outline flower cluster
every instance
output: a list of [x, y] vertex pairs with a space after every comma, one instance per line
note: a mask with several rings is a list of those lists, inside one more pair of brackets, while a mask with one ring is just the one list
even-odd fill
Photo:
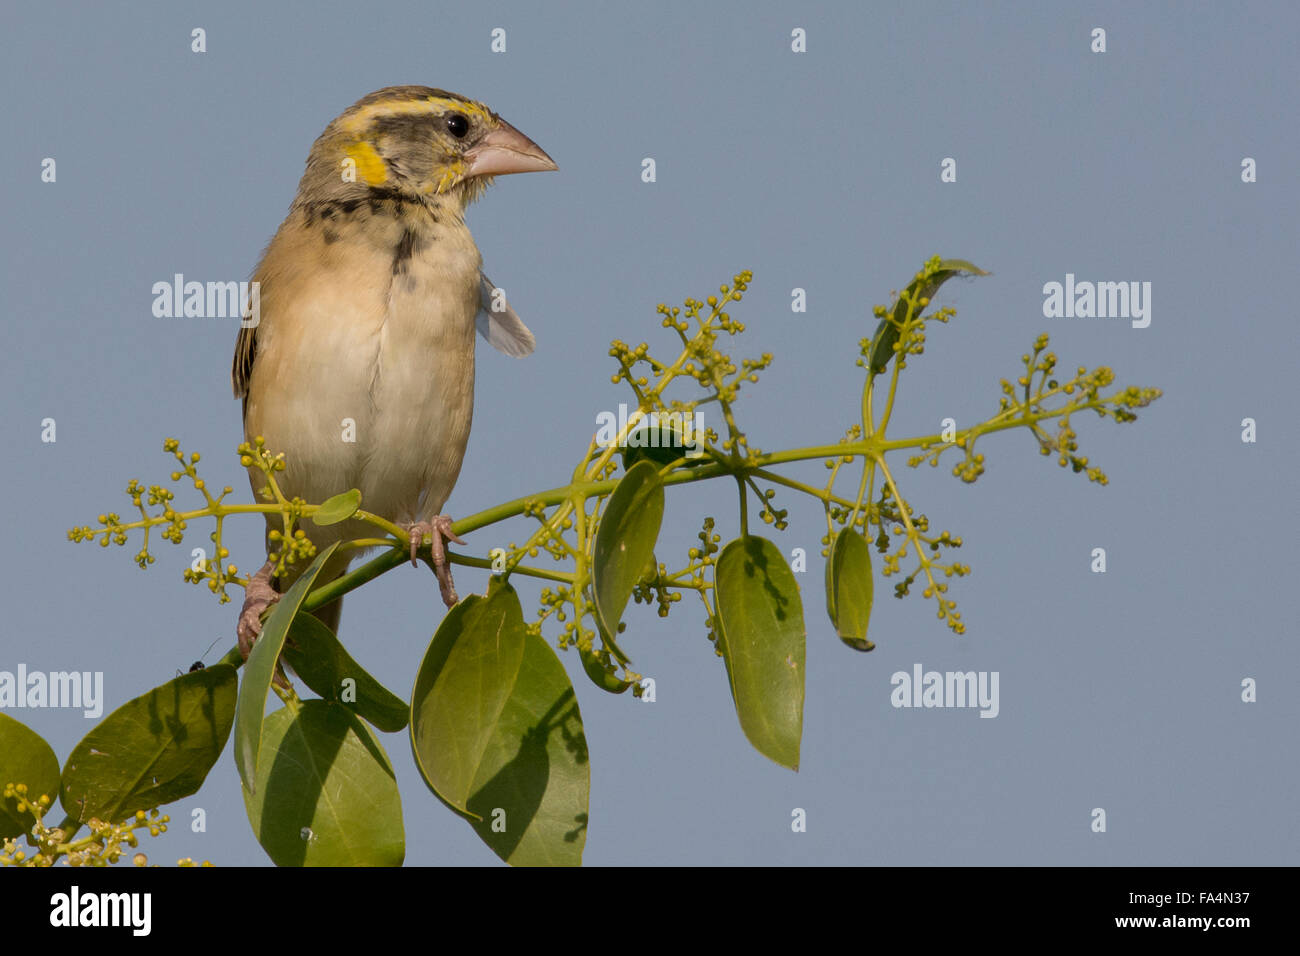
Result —
[[[27, 844], [36, 850], [30, 854], [20, 848], [17, 839], [5, 839], [0, 849], [0, 866], [49, 867], [63, 858], [69, 866], [106, 866], [117, 863], [139, 846], [137, 830], [146, 830], [150, 836], [158, 837], [167, 831], [170, 817], [155, 808], [148, 811], [140, 810], [125, 821], [114, 823], [93, 818], [86, 822], [87, 834], [77, 837], [75, 832], [67, 832], [66, 826], [48, 827], [43, 819], [52, 802], [48, 794], [32, 799], [25, 784], [6, 783], [3, 790], [3, 799], [13, 801], [12, 807], [19, 814], [30, 814], [36, 821], [27, 837]], [[133, 865], [147, 866], [147, 857], [142, 852], [131, 853]], [[178, 865], [196, 865], [188, 858], [184, 858]]]

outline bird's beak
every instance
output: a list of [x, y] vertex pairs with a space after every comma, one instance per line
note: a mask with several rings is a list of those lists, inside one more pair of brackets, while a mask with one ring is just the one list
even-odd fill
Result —
[[499, 120], [499, 125], [488, 133], [464, 154], [467, 165], [463, 178], [500, 175], [538, 171], [551, 171], [559, 169], [557, 165], [536, 143], [503, 120]]

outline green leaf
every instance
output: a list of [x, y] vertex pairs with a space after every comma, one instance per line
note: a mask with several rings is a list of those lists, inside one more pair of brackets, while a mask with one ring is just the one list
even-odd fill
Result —
[[634, 586], [652, 558], [664, 511], [664, 491], [655, 463], [641, 460], [629, 470], [615, 488], [609, 499], [594, 542], [592, 558], [592, 581], [598, 622], [607, 648], [625, 665], [629, 660], [610, 639], [615, 635]]
[[750, 536], [731, 541], [720, 553], [715, 568], [715, 593], [718, 630], [736, 710], [746, 737], [759, 752], [789, 769], [798, 770], [804, 697], [805, 635], [801, 597], [793, 575], [776, 545], [764, 538]]
[[118, 823], [138, 811], [165, 804], [197, 792], [221, 753], [230, 734], [237, 700], [237, 673], [229, 664], [220, 664], [176, 678], [120, 706], [96, 725], [77, 745], [63, 767], [61, 801], [66, 812], [81, 823], [93, 817]]
[[864, 652], [874, 649], [875, 644], [866, 638], [873, 599], [873, 580], [870, 551], [870, 544], [851, 527], [843, 527], [832, 543], [826, 566], [826, 590], [828, 615], [842, 641], [851, 648]]
[[276, 665], [290, 627], [321, 569], [338, 546], [337, 542], [320, 552], [312, 563], [276, 604], [248, 658], [239, 692], [235, 723], [235, 758], [243, 785], [250, 790], [255, 789], [260, 744], [267, 697], [276, 669]]
[[[60, 787], [60, 769], [57, 756], [48, 743], [38, 734], [16, 719], [0, 712], [0, 793], [6, 784], [26, 784], [28, 802], [36, 803], [41, 795], [47, 795], [52, 802], [58, 798]], [[0, 799], [0, 839], [15, 837], [29, 832], [36, 822], [36, 818], [29, 812], [18, 812], [16, 798]]]
[[[624, 469], [629, 470], [640, 461], [648, 460], [658, 468], [671, 464], [685, 457], [691, 449], [687, 448], [682, 427], [671, 418], [665, 417], [659, 420], [657, 428], [648, 418], [643, 420], [628, 434], [621, 452]], [[693, 436], [693, 440], [703, 441], [703, 435]]]
[[361, 492], [357, 489], [352, 489], [327, 499], [310, 518], [317, 526], [326, 526], [341, 522], [351, 517], [359, 509], [361, 501]]
[[312, 614], [299, 614], [292, 623], [282, 656], [305, 684], [323, 698], [337, 702], [354, 711], [382, 731], [395, 732], [406, 727], [409, 717], [409, 706], [356, 663], [331, 630]]
[[585, 672], [592, 682], [601, 689], [614, 694], [622, 694], [631, 687], [631, 682], [619, 678], [609, 670], [595, 652], [579, 649], [580, 658]]
[[246, 809], [259, 843], [278, 866], [399, 866], [404, 858], [404, 835], [399, 791], [390, 761], [373, 732], [349, 709], [332, 701], [308, 700], [299, 704], [296, 714], [287, 706], [266, 717], [262, 736], [267, 758], [258, 765], [255, 794], [243, 787]]
[[586, 741], [576, 696], [562, 664], [546, 641], [527, 630], [517, 595], [509, 585], [491, 582], [488, 596], [470, 595], [446, 615], [425, 654], [412, 693], [411, 736], [413, 754], [427, 784], [440, 799], [467, 818], [478, 835], [497, 855], [513, 865], [579, 865], [585, 843], [590, 780]]
[[913, 280], [893, 306], [892, 315], [881, 319], [875, 332], [870, 358], [870, 369], [873, 374], [882, 374], [895, 354], [893, 348], [900, 338], [902, 324], [906, 321], [910, 303], [916, 303], [912, 313], [914, 320], [924, 312], [919, 303], [920, 298], [932, 299], [934, 295], [947, 280], [962, 273], [984, 276], [987, 272], [964, 260], [951, 259], [940, 262], [939, 270], [922, 283], [920, 279]]

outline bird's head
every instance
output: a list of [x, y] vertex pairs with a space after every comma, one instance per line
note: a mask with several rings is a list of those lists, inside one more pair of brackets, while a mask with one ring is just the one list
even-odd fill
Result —
[[456, 203], [460, 209], [478, 197], [496, 175], [558, 169], [555, 163], [540, 147], [483, 104], [443, 90], [419, 86], [402, 86], [383, 89], [365, 96], [329, 124], [313, 146], [298, 195], [308, 201], [363, 196], [368, 192], [398, 193], [412, 200]]

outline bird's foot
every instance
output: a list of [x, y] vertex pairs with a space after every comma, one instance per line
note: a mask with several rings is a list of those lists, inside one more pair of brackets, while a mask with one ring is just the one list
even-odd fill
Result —
[[275, 567], [274, 562], [267, 562], [250, 580], [245, 590], [245, 598], [237, 626], [238, 645], [243, 658], [247, 659], [262, 629], [261, 616], [265, 610], [279, 600], [280, 595], [272, 585]]
[[[281, 596], [272, 585], [275, 567], [274, 562], [267, 562], [250, 580], [245, 590], [245, 598], [237, 625], [237, 640], [242, 657], [247, 660], [262, 628], [262, 615], [267, 608], [277, 603]], [[273, 679], [276, 684], [287, 689], [290, 685], [281, 665], [278, 661]]]
[[450, 567], [446, 557], [444, 538], [462, 545], [467, 544], [452, 531], [453, 520], [445, 515], [437, 515], [430, 521], [412, 523], [406, 527], [410, 535], [410, 553], [413, 566], [417, 564], [417, 552], [426, 534], [430, 536], [430, 545], [433, 567], [439, 583], [442, 599], [447, 607], [453, 607], [459, 600], [455, 590]]

